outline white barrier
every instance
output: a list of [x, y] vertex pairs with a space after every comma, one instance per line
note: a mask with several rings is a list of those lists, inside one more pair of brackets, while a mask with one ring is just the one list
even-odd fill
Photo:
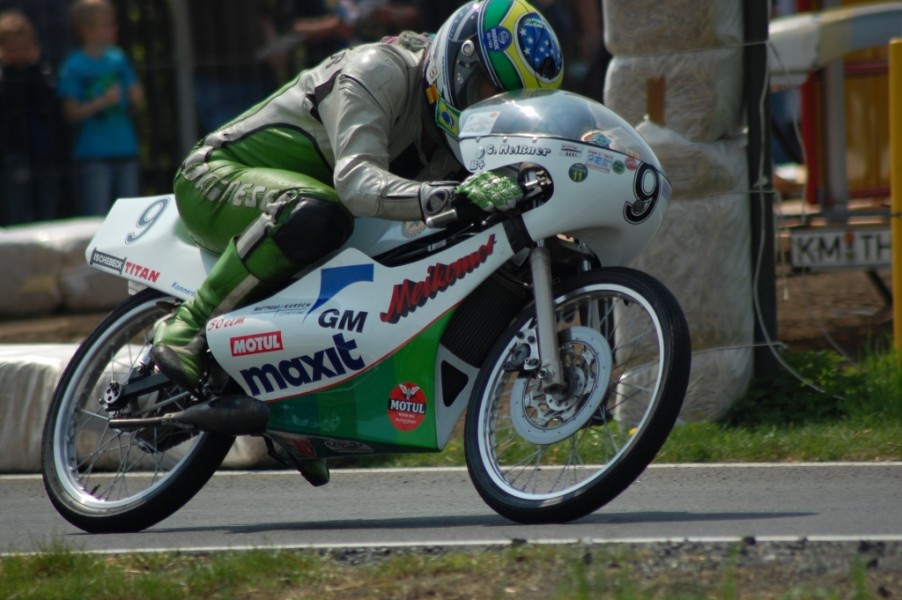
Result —
[[[56, 313], [61, 311], [75, 313], [111, 309], [128, 297], [127, 281], [91, 268], [85, 262], [85, 251], [103, 219], [94, 217], [39, 223], [0, 229], [0, 281], [4, 282], [0, 296], [0, 318], [31, 317]], [[0, 472], [36, 472], [40, 470], [41, 440], [43, 425], [53, 392], [62, 373], [76, 349], [77, 344], [0, 344]], [[261, 438], [238, 438], [223, 466], [233, 468], [246, 468], [271, 463]]]
[[12, 344], [0, 346], [0, 472], [34, 472], [40, 470], [41, 440], [43, 424], [52, 394], [60, 375], [77, 347], [75, 344]]
[[[714, 420], [723, 415], [733, 402], [744, 394], [752, 377], [753, 320], [749, 186], [742, 100], [743, 36], [742, 21], [743, 3], [738, 0], [634, 0], [604, 0], [606, 45], [614, 55], [605, 84], [605, 103], [633, 124], [656, 152], [673, 186], [673, 200], [660, 234], [632, 265], [657, 277], [675, 294], [687, 316], [693, 344], [692, 372], [680, 419], [688, 421]], [[663, 122], [657, 124], [643, 118], [653, 107], [664, 114], [651, 115]], [[663, 89], [662, 98], [648, 97]]]
[[[77, 348], [77, 344], [9, 344], [0, 346], [0, 472], [39, 472], [41, 467], [41, 442], [43, 426], [53, 393], [63, 371]], [[248, 468], [272, 464], [261, 438], [253, 437], [239, 437], [222, 466], [229, 468]]]
[[85, 250], [103, 220], [97, 216], [31, 224], [0, 229], [0, 279], [3, 283], [3, 291], [0, 295], [0, 318], [46, 315], [61, 310], [72, 312], [96, 311], [114, 307], [127, 296], [127, 281], [90, 268], [85, 262]]

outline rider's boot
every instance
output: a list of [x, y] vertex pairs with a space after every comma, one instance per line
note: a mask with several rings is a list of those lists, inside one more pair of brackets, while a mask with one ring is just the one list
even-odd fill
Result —
[[[195, 297], [181, 304], [173, 315], [158, 322], [154, 332], [154, 341], [151, 354], [160, 371], [176, 383], [188, 389], [196, 389], [201, 376], [207, 369], [206, 334], [206, 323], [213, 316], [234, 309], [251, 296], [270, 286], [249, 270], [245, 262], [239, 255], [234, 239], [213, 267], [207, 278], [197, 290]], [[273, 281], [289, 277], [296, 268], [292, 265], [286, 269], [284, 265], [277, 265], [285, 273], [267, 273], [266, 280]]]
[[[193, 298], [181, 305], [173, 316], [160, 322], [155, 330], [151, 354], [161, 372], [183, 387], [195, 390], [206, 367], [206, 322], [217, 314], [231, 310], [284, 284], [301, 266], [308, 265], [340, 247], [349, 237], [353, 229], [353, 217], [338, 201], [333, 190], [311, 179], [307, 184], [308, 195], [288, 191], [283, 198], [267, 206], [266, 211], [235, 240], [231, 242]], [[298, 468], [307, 481], [316, 486], [329, 482], [329, 469], [325, 458], [299, 461]]]

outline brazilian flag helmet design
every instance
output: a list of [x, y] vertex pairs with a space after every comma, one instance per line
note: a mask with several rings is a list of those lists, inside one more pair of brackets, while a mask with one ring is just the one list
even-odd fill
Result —
[[457, 121], [461, 111], [486, 96], [486, 89], [496, 93], [527, 88], [559, 88], [563, 79], [563, 58], [560, 44], [548, 21], [525, 0], [478, 0], [466, 4], [454, 12], [440, 28], [430, 46], [424, 68], [427, 101], [434, 111], [437, 125], [448, 134], [457, 137]]

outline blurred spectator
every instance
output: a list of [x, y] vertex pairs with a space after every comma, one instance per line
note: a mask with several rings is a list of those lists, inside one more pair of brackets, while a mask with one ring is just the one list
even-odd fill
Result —
[[[416, 30], [420, 28], [420, 8], [415, 4], [410, 2], [383, 0], [339, 0], [328, 5], [321, 0], [295, 0], [292, 4], [292, 25], [286, 37], [288, 43], [293, 38], [295, 44], [301, 44], [300, 54], [292, 68], [297, 69], [315, 65], [342, 48], [360, 43], [376, 41], [387, 35], [394, 35], [403, 30]], [[460, 5], [456, 2], [448, 14]]]
[[317, 64], [337, 51], [348, 46], [353, 36], [353, 30], [342, 17], [342, 10], [334, 10], [323, 0], [288, 0], [284, 17], [289, 26], [276, 41], [258, 54], [258, 58], [270, 58], [275, 55], [285, 57], [288, 71], [292, 73], [311, 65]]
[[32, 23], [23, 12], [16, 10], [0, 12], [0, 201], [0, 224], [9, 225], [55, 218], [60, 186], [58, 134], [61, 128], [55, 89], [55, 80], [50, 66], [41, 60], [41, 48]]
[[230, 0], [226, 5], [219, 0], [189, 0], [188, 6], [194, 57], [194, 91], [200, 132], [212, 131], [269, 95], [278, 84], [277, 71], [280, 52], [260, 52], [276, 38], [276, 23], [279, 18], [278, 4], [264, 0]]
[[341, 0], [340, 7], [344, 9], [345, 18], [355, 32], [356, 43], [372, 41], [377, 41], [386, 35], [395, 35], [404, 30], [417, 30], [420, 26], [420, 15], [417, 6], [404, 1], [374, 0]]
[[41, 44], [41, 56], [43, 61], [55, 67], [59, 65], [72, 46], [73, 34], [68, 12], [70, 0], [0, 0], [0, 12], [16, 9], [25, 14], [33, 24], [37, 38]]
[[138, 141], [129, 108], [142, 106], [144, 99], [143, 89], [125, 53], [115, 45], [117, 38], [117, 25], [115, 9], [107, 0], [76, 0], [72, 8], [72, 21], [83, 46], [66, 57], [60, 72], [59, 91], [67, 119], [78, 126], [73, 153], [76, 162], [79, 194], [79, 215], [105, 215], [116, 198], [138, 196], [140, 172]]
[[603, 12], [601, 6], [601, 0], [574, 0], [574, 11], [579, 30], [575, 52], [567, 70], [570, 75], [574, 91], [601, 102], [603, 98], [604, 83], [608, 66], [612, 56], [604, 44]]

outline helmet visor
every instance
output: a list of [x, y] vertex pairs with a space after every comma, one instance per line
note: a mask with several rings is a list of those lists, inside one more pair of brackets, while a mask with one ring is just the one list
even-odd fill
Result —
[[463, 90], [460, 95], [463, 104], [462, 108], [466, 108], [477, 102], [488, 98], [504, 91], [496, 86], [488, 75], [481, 69], [476, 69], [470, 75], [468, 79], [464, 84]]

